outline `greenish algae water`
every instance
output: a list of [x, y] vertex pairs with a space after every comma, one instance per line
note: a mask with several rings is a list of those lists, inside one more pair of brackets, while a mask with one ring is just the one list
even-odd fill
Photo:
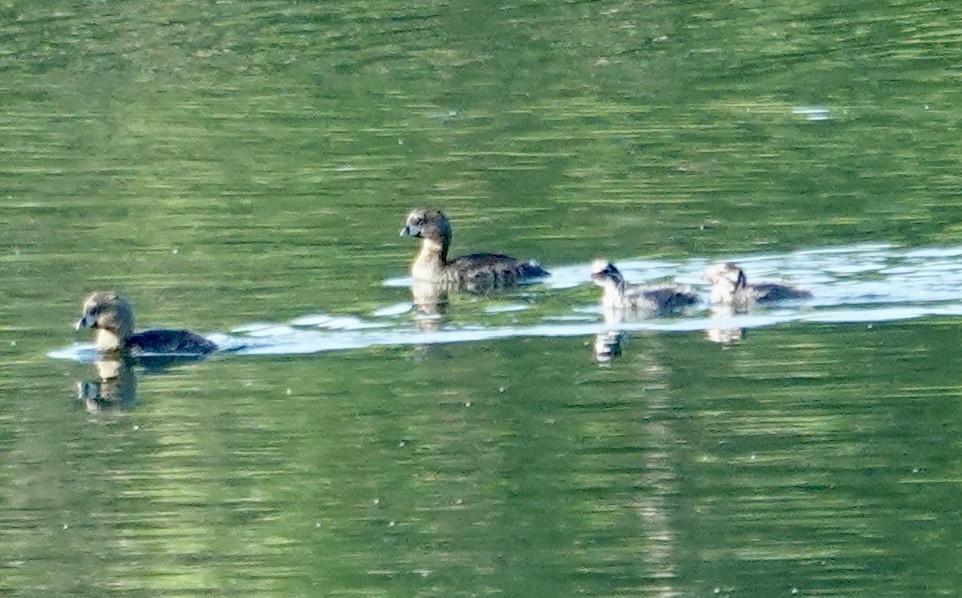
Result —
[[[617, 2], [89, 3], [12, 1], [1, 6], [0, 112], [0, 390], [0, 546], [0, 588], [9, 595], [604, 595], [952, 595], [958, 589], [960, 348], [958, 314], [896, 309], [895, 316], [858, 318], [859, 303], [832, 322], [793, 319], [838, 297], [844, 260], [806, 271], [816, 304], [747, 328], [740, 343], [708, 343], [700, 327], [679, 331], [629, 329], [622, 355], [600, 368], [593, 354], [594, 333], [526, 334], [532, 324], [601, 321], [586, 273], [579, 286], [549, 285], [499, 298], [454, 297], [443, 325], [461, 329], [517, 326], [517, 334], [465, 342], [379, 344], [309, 353], [229, 354], [155, 374], [136, 369], [136, 403], [125, 413], [88, 413], [76, 396], [75, 383], [97, 377], [92, 363], [48, 356], [85, 338], [71, 331], [84, 292], [117, 287], [134, 302], [142, 325], [180, 326], [226, 335], [318, 314], [376, 320], [380, 311], [411, 299], [406, 287], [384, 283], [403, 276], [415, 248], [397, 232], [411, 206], [442, 205], [455, 224], [455, 252], [494, 250], [540, 259], [550, 270], [578, 272], [593, 258], [671, 260], [692, 284], [699, 266], [717, 258], [774, 259], [766, 277], [797, 279], [808, 249], [889, 244], [907, 251], [960, 245], [959, 12], [950, 2], [738, 3]], [[914, 304], [922, 259], [853, 276], [856, 298], [890, 293]], [[929, 272], [922, 288], [947, 304], [962, 284]], [[388, 324], [403, 328], [413, 320], [403, 312]], [[525, 310], [492, 313], [489, 306], [519, 305]]]

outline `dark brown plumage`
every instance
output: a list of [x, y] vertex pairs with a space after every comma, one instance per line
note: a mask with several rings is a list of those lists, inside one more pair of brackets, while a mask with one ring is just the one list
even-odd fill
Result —
[[133, 311], [129, 303], [113, 291], [99, 291], [92, 294], [84, 301], [81, 318], [76, 324], [76, 329], [91, 328], [95, 330], [95, 345], [100, 351], [109, 352], [125, 351], [130, 353], [185, 354], [200, 355], [210, 353], [217, 350], [217, 346], [212, 342], [188, 330], [150, 329], [135, 333]]
[[535, 261], [524, 262], [502, 254], [482, 253], [467, 255], [449, 259], [448, 254], [452, 236], [450, 223], [440, 210], [429, 208], [418, 208], [409, 214], [401, 231], [402, 236], [421, 238], [420, 250], [411, 267], [411, 273], [415, 281], [431, 283], [454, 289], [477, 291], [500, 288], [533, 282], [550, 274]]

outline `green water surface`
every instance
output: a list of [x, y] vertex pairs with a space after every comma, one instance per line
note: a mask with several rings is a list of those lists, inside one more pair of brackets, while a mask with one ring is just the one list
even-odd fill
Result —
[[[136, 406], [125, 414], [86, 412], [74, 384], [94, 376], [92, 364], [51, 358], [48, 353], [86, 338], [71, 330], [85, 292], [118, 288], [136, 305], [141, 325], [187, 326], [205, 333], [319, 313], [362, 316], [410, 298], [406, 288], [382, 284], [405, 273], [415, 247], [397, 234], [407, 211], [420, 204], [440, 205], [455, 223], [455, 253], [491, 249], [539, 259], [547, 268], [587, 264], [593, 257], [699, 259], [873, 243], [926, 248], [961, 245], [962, 8], [950, 1], [618, 1], [94, 2], [0, 2], [0, 476], [0, 592], [11, 595], [477, 596], [954, 595], [960, 590], [962, 369], [959, 319], [947, 316], [885, 322], [794, 323], [753, 330], [736, 345], [712, 344], [698, 332], [632, 334], [621, 357], [599, 368], [588, 337], [531, 337], [426, 346], [385, 346], [303, 355], [225, 355], [158, 373], [137, 372]], [[597, 301], [586, 275], [582, 287], [520, 293], [505, 300], [531, 303], [527, 314], [564, 314]], [[448, 318], [463, 325], [490, 325], [485, 298], [458, 298]]]

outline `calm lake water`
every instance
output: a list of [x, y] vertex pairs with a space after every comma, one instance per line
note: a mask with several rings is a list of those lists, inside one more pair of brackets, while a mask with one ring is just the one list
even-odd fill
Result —
[[[0, 304], [0, 592], [11, 595], [126, 595], [427, 596], [954, 595], [958, 592], [962, 463], [962, 90], [959, 85], [962, 12], [953, 2], [374, 2], [333, 3], [13, 2], [0, 5], [0, 187], [3, 300]], [[719, 318], [702, 305], [674, 318], [605, 324], [587, 266], [598, 255], [613, 259], [634, 283], [676, 280], [704, 293], [701, 271], [716, 259], [738, 259], [753, 280], [787, 280], [812, 290], [812, 301]], [[454, 253], [493, 250], [539, 259], [554, 275], [545, 283], [498, 296], [454, 296], [443, 315], [413, 314], [407, 269], [416, 246], [397, 234], [409, 209], [426, 204], [443, 207], [455, 226]], [[205, 362], [127, 367], [98, 361], [87, 336], [72, 331], [83, 295], [97, 288], [117, 288], [134, 303], [140, 326], [191, 327], [231, 349]], [[79, 400], [110, 367], [119, 368], [113, 405]]]

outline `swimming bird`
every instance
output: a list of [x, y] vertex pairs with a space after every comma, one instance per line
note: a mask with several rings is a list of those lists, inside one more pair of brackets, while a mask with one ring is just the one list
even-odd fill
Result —
[[737, 310], [744, 310], [755, 304], [773, 303], [780, 301], [805, 299], [813, 296], [809, 291], [792, 286], [778, 283], [767, 283], [749, 284], [742, 268], [731, 262], [713, 264], [705, 272], [703, 278], [712, 283], [710, 300], [713, 305], [730, 306]]
[[452, 237], [451, 225], [441, 210], [430, 208], [418, 208], [409, 213], [400, 235], [421, 238], [420, 250], [411, 266], [411, 274], [415, 281], [431, 283], [457, 290], [463, 289], [476, 292], [534, 282], [550, 275], [536, 262], [519, 260], [502, 254], [490, 253], [478, 253], [449, 259], [448, 254]]
[[113, 291], [97, 291], [87, 297], [82, 306], [82, 316], [75, 326], [77, 330], [91, 328], [95, 330], [95, 344], [97, 349], [103, 352], [118, 352], [164, 354], [180, 354], [203, 355], [217, 350], [217, 345], [197, 334], [186, 330], [158, 329], [150, 329], [135, 333], [133, 310], [129, 303]]
[[670, 286], [648, 287], [628, 287], [622, 274], [609, 260], [596, 258], [591, 265], [591, 278], [594, 283], [603, 288], [602, 305], [605, 310], [621, 310], [633, 312], [635, 316], [650, 317], [666, 314], [698, 302], [698, 296], [679, 288]]

